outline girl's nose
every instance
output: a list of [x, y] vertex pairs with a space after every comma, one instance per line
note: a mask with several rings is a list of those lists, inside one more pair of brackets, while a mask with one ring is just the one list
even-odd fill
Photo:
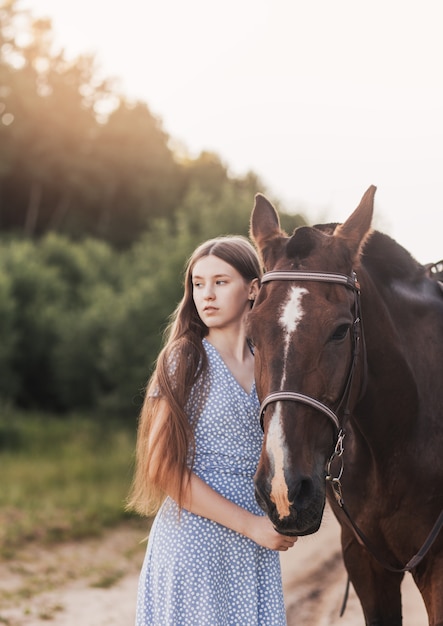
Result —
[[206, 285], [205, 287], [204, 294], [204, 298], [208, 300], [209, 298], [209, 300], [213, 299], [214, 295], [214, 290], [212, 285]]

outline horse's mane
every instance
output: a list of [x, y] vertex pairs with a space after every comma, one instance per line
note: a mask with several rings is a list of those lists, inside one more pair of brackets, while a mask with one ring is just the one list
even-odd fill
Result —
[[[390, 236], [375, 230], [370, 233], [365, 242], [362, 250], [361, 263], [366, 270], [371, 274], [378, 284], [383, 284], [388, 285], [394, 280], [413, 281], [420, 280], [425, 274], [426, 270], [424, 266], [417, 262], [415, 258], [409, 252], [393, 239]], [[315, 225], [314, 228], [326, 233], [332, 235], [339, 223], [332, 223]]]
[[394, 280], [398, 280], [410, 282], [414, 282], [422, 279], [425, 273], [425, 268], [403, 247], [393, 239], [387, 235], [378, 231], [373, 231], [367, 239], [363, 248], [361, 263], [376, 280], [379, 284], [383, 283], [387, 285]]

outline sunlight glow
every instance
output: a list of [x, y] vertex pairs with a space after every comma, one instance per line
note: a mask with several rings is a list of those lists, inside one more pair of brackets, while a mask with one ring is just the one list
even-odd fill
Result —
[[106, 0], [23, 0], [23, 6], [31, 8], [35, 15], [52, 17], [57, 43], [70, 55], [95, 54], [103, 76], [117, 78], [118, 89], [127, 97], [145, 101], [177, 144], [183, 143], [194, 156], [202, 150], [213, 150], [239, 175], [252, 169], [286, 208], [302, 212], [312, 221], [343, 221], [351, 213], [370, 184], [376, 184], [375, 226], [397, 239], [423, 263], [443, 257], [443, 246], [439, 229], [442, 202], [440, 198], [440, 181], [443, 168], [443, 83], [439, 80], [443, 43], [440, 33], [440, 3], [436, 0], [424, 0], [419, 3], [377, 0], [367, 5], [350, 0], [303, 2], [288, 0], [228, 0], [220, 5], [201, 0], [169, 0], [159, 3], [132, 1], [110, 3]]

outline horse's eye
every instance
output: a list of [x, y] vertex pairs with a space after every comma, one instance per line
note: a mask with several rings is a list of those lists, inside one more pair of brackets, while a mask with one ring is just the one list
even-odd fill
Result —
[[335, 330], [332, 334], [331, 337], [331, 341], [339, 341], [344, 340], [346, 336], [351, 325], [347, 324], [340, 324]]

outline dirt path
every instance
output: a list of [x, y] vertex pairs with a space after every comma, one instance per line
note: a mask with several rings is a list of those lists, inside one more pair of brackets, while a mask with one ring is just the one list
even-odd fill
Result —
[[[341, 555], [339, 526], [331, 511], [326, 509], [324, 519], [320, 531], [314, 535], [300, 539], [291, 551], [281, 555], [288, 626], [364, 626], [364, 620], [361, 606], [353, 589], [351, 586], [345, 613], [340, 618], [340, 611], [343, 601], [347, 578]], [[409, 573], [404, 579], [402, 587], [404, 626], [428, 626], [428, 620], [422, 599]]]
[[9, 626], [41, 626], [51, 624], [58, 626], [133, 626], [136, 594], [138, 576], [146, 545], [141, 542], [144, 533], [141, 527], [127, 525], [107, 532], [105, 536], [97, 539], [65, 544], [47, 549], [40, 546], [33, 546], [22, 551], [14, 560], [0, 563], [0, 623]]
[[[145, 547], [140, 541], [144, 536], [140, 527], [124, 527], [109, 532], [104, 538], [59, 546], [49, 551], [37, 546], [27, 549], [13, 561], [0, 563], [0, 624], [8, 626], [47, 626], [52, 623], [57, 626], [133, 626], [136, 590], [139, 571]], [[319, 533], [299, 540], [293, 550], [281, 555], [288, 626], [363, 626], [362, 611], [352, 587], [344, 616], [340, 619], [339, 614], [346, 583], [346, 576], [340, 553], [338, 524], [328, 510]], [[422, 600], [409, 575], [405, 580], [403, 606], [404, 626], [428, 626]]]

